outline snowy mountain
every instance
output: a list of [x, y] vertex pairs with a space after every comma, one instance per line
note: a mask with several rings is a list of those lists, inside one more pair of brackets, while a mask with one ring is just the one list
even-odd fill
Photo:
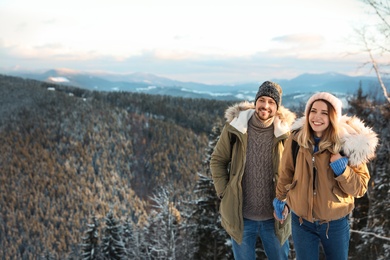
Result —
[[[55, 69], [41, 74], [23, 73], [13, 73], [13, 75], [59, 84], [63, 84], [98, 91], [124, 91], [185, 97], [190, 98], [201, 98], [221, 100], [253, 100], [259, 85], [263, 82], [255, 82], [239, 83], [231, 85], [211, 85], [194, 82], [182, 82], [146, 73], [118, 74], [99, 72], [94, 73], [86, 72], [74, 71], [66, 69]], [[376, 77], [361, 76], [353, 77], [337, 73], [325, 73], [321, 74], [303, 74], [290, 80], [282, 79], [268, 79], [278, 83], [283, 87], [283, 96], [294, 98], [311, 93], [321, 91], [327, 91], [342, 96], [354, 94], [360, 85], [366, 93], [372, 93], [378, 90]]]

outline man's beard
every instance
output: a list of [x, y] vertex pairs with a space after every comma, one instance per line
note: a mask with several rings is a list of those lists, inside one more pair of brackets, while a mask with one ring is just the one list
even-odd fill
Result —
[[[263, 121], [266, 121], [274, 117], [275, 115], [276, 114], [272, 114], [272, 111], [265, 109], [260, 108], [257, 112], [256, 110], [256, 114], [258, 118], [259, 119]], [[266, 115], [263, 113], [266, 112]]]

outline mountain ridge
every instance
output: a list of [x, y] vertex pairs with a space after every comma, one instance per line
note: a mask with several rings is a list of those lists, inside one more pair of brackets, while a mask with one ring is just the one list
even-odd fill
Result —
[[[263, 82], [251, 82], [231, 84], [207, 84], [195, 82], [185, 82], [159, 76], [149, 73], [141, 72], [129, 73], [125, 74], [102, 72], [85, 72], [66, 69], [54, 69], [41, 73], [19, 73], [13, 72], [12, 75], [42, 81], [62, 84], [79, 87], [90, 90], [103, 91], [119, 91], [176, 96], [192, 98], [201, 98], [221, 100], [247, 100], [251, 101], [255, 95], [259, 85]], [[284, 95], [300, 94], [304, 94], [322, 91], [326, 91], [343, 95], [355, 93], [360, 85], [365, 93], [372, 92], [374, 86], [378, 84], [376, 77], [362, 76], [350, 76], [334, 72], [327, 72], [318, 74], [306, 73], [300, 75], [292, 79], [267, 79], [278, 83], [282, 86]]]

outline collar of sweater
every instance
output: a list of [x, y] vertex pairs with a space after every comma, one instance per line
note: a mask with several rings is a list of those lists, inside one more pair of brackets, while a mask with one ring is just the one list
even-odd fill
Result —
[[256, 113], [254, 113], [251, 118], [249, 122], [251, 124], [256, 128], [267, 128], [272, 125], [272, 124], [274, 121], [274, 117], [270, 118], [266, 120], [261, 120]]

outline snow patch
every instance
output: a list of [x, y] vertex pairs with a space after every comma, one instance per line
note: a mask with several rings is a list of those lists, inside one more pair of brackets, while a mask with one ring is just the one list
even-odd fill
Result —
[[69, 80], [67, 78], [63, 77], [49, 77], [48, 80], [54, 82], [58, 83], [69, 82]]
[[148, 91], [158, 88], [155, 86], [149, 86], [145, 88], [136, 88], [137, 91]]

